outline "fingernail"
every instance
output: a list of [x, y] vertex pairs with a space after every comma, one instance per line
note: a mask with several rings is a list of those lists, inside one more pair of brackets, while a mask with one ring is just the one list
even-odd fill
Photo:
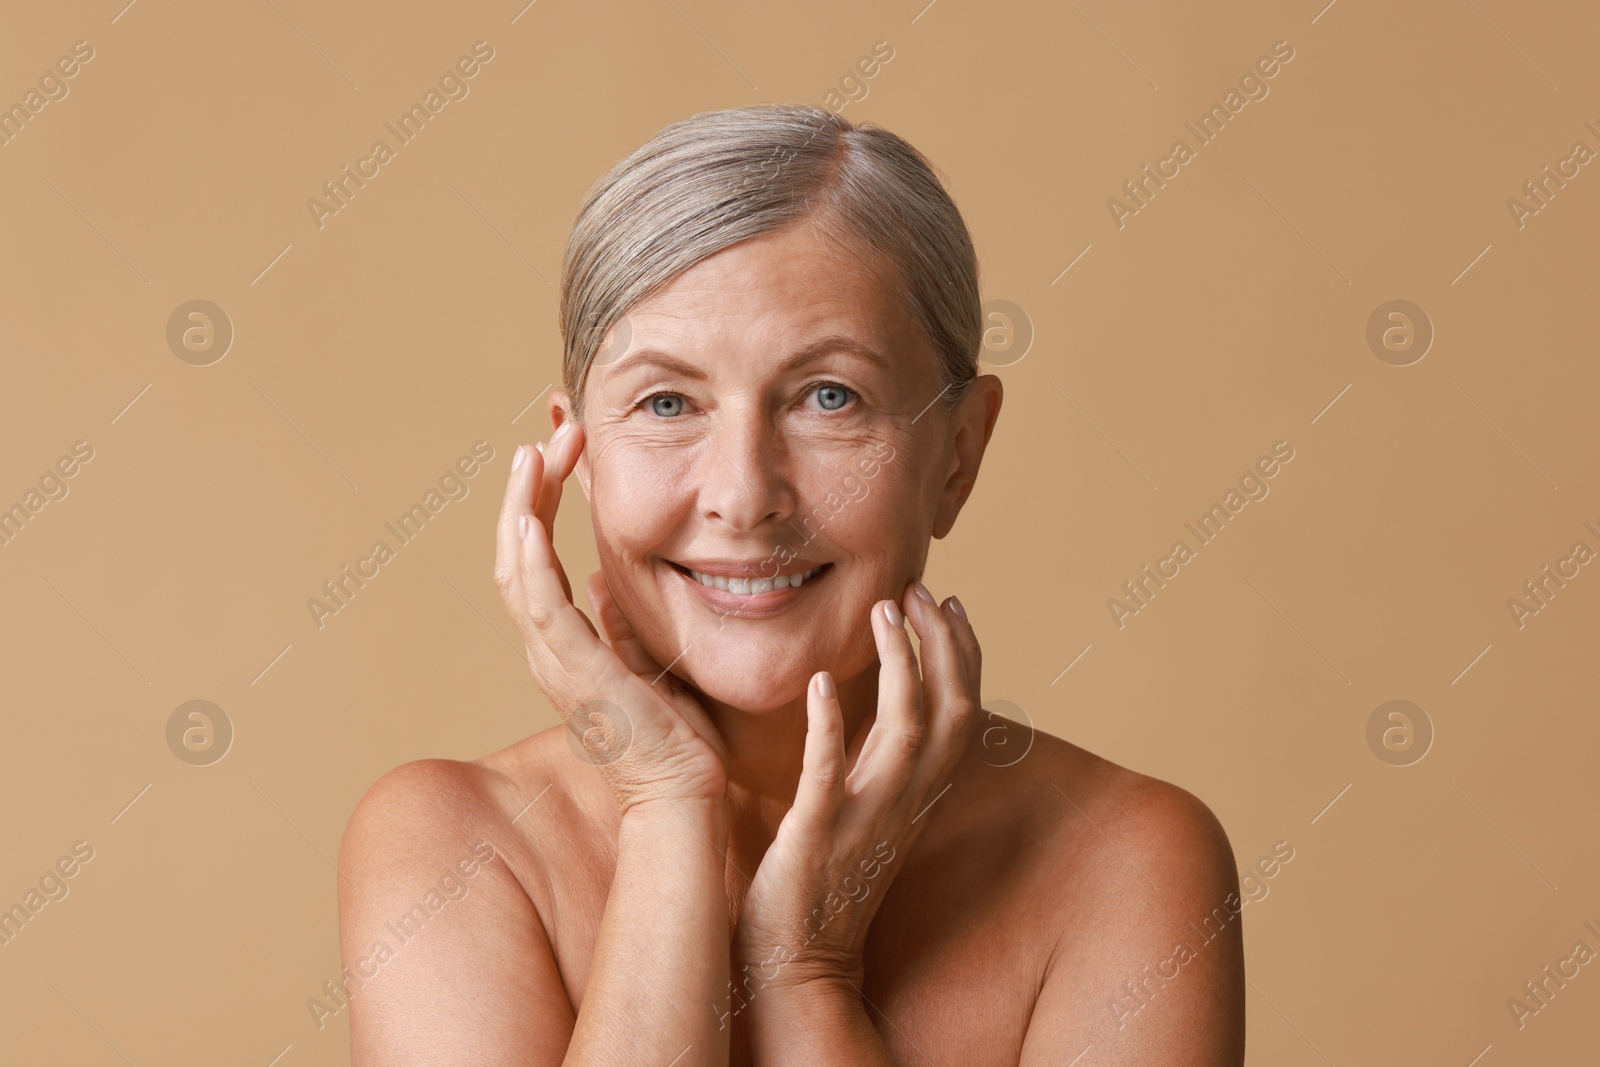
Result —
[[511, 469], [514, 473], [519, 468], [526, 454], [526, 445], [518, 445], [515, 451]]
[[904, 623], [903, 617], [898, 607], [892, 599], [884, 602], [884, 613], [887, 620], [893, 625], [897, 627], [903, 627]]
[[824, 671], [817, 676], [817, 688], [819, 695], [825, 699], [835, 699], [837, 695], [834, 682], [829, 672]]
[[913, 583], [912, 589], [915, 595], [927, 603], [931, 604], [935, 604], [936, 602], [931, 593], [920, 581]]
[[540, 441], [535, 443], [535, 448], [543, 455], [544, 442]]
[[519, 540], [526, 540], [529, 530], [530, 516], [526, 515], [521, 515], [519, 521]]
[[963, 620], [967, 620], [967, 614], [957, 597], [952, 595], [947, 602], [952, 612]]
[[571, 419], [563, 422], [554, 432], [550, 440], [553, 443], [561, 439], [570, 429], [572, 425]]

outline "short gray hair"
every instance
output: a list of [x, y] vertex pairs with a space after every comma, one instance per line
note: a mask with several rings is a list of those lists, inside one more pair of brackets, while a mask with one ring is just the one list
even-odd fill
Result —
[[807, 220], [839, 248], [895, 275], [884, 278], [931, 340], [939, 358], [942, 381], [930, 384], [947, 411], [955, 406], [976, 374], [983, 329], [976, 255], [964, 221], [926, 158], [899, 136], [872, 124], [857, 124], [818, 107], [770, 104], [706, 112], [668, 125], [616, 165], [587, 192], [574, 222], [564, 255], [559, 315], [564, 344], [563, 382], [581, 419], [583, 388], [601, 341], [630, 308], [663, 288], [700, 261], [738, 242]]

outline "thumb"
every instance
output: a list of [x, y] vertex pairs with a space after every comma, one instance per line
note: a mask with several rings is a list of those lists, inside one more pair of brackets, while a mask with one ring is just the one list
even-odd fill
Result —
[[599, 622], [602, 634], [618, 657], [631, 672], [642, 677], [653, 679], [662, 673], [662, 669], [642, 646], [635, 634], [631, 625], [616, 606], [602, 571], [596, 571], [587, 578], [586, 592], [591, 608]]

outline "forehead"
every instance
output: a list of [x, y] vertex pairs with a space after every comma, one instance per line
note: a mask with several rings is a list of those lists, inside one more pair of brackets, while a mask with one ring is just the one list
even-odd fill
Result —
[[743, 241], [699, 262], [662, 290], [634, 306], [627, 314], [634, 347], [672, 346], [708, 354], [733, 348], [746, 355], [751, 345], [765, 340], [791, 343], [826, 333], [846, 333], [882, 351], [914, 345], [920, 331], [906, 329], [912, 323], [903, 304], [894, 270], [881, 260], [825, 239], [805, 224]]

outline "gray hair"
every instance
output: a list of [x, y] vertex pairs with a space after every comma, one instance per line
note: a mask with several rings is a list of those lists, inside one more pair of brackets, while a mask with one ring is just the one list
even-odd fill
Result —
[[706, 112], [668, 125], [616, 165], [588, 191], [574, 222], [564, 255], [559, 315], [564, 344], [563, 383], [581, 419], [585, 381], [605, 335], [634, 305], [657, 292], [700, 261], [739, 242], [807, 221], [843, 252], [866, 261], [925, 330], [939, 357], [941, 381], [930, 384], [947, 411], [955, 406], [976, 374], [983, 329], [976, 255], [962, 216], [923, 155], [897, 135], [871, 124], [856, 124], [818, 107], [771, 104]]

